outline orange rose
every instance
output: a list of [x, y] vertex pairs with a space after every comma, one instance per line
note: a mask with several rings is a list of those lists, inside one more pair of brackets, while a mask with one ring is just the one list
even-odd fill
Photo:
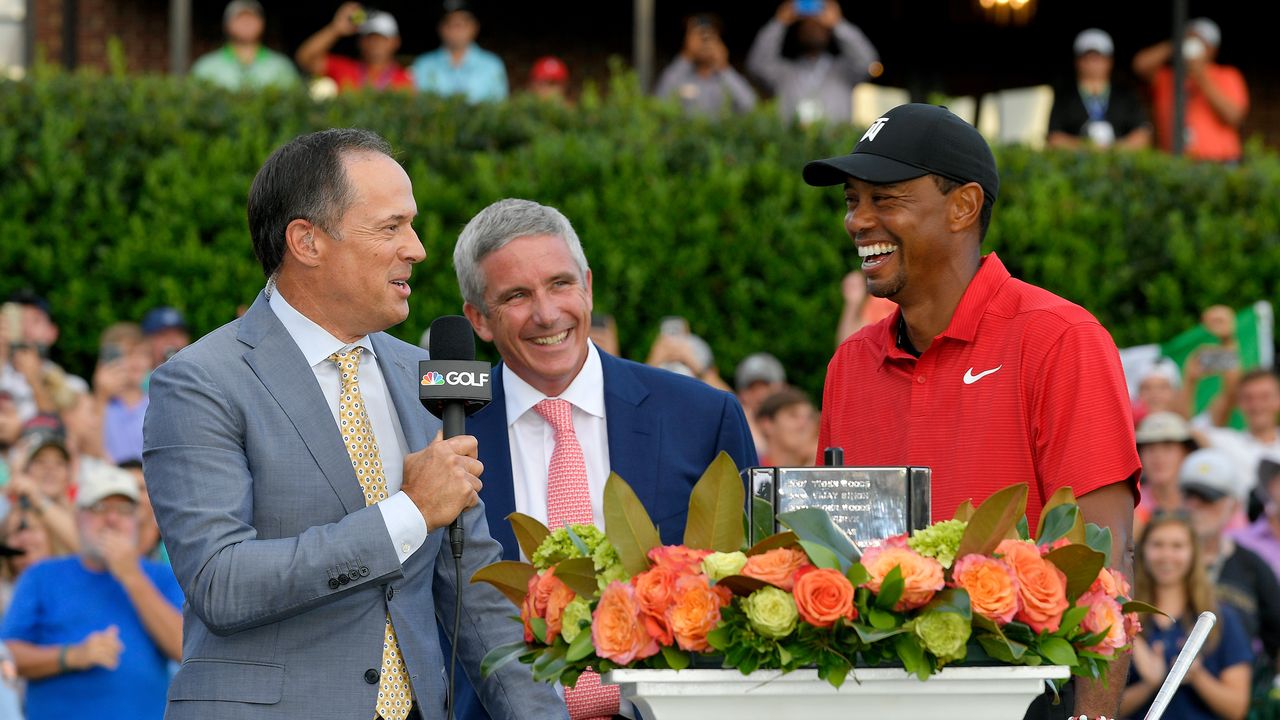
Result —
[[545, 618], [548, 602], [558, 586], [568, 590], [560, 580], [554, 576], [554, 567], [530, 577], [524, 602], [521, 607], [521, 618], [524, 624], [525, 642], [533, 642], [535, 638], [532, 631], [531, 622], [532, 618]]
[[701, 561], [712, 551], [689, 548], [681, 545], [655, 547], [649, 551], [648, 556], [655, 566], [667, 567], [679, 574], [695, 574], [701, 572]]
[[788, 591], [793, 590], [796, 571], [810, 565], [807, 555], [801, 550], [788, 547], [774, 549], [749, 557], [740, 574], [767, 582]]
[[677, 582], [673, 604], [667, 609], [666, 620], [680, 648], [692, 652], [701, 652], [710, 648], [706, 636], [720, 621], [720, 608], [728, 603], [726, 597], [710, 585], [704, 576], [685, 575]]
[[563, 613], [565, 608], [577, 595], [562, 581], [555, 577], [553, 587], [547, 600], [545, 611], [545, 618], [547, 626], [547, 638], [552, 639], [561, 633]]
[[1037, 633], [1043, 631], [1054, 632], [1059, 628], [1062, 614], [1070, 607], [1066, 597], [1066, 579], [1064, 573], [1041, 555], [1036, 546], [1029, 542], [1007, 539], [997, 546], [996, 551], [1013, 570], [1019, 584], [1019, 593], [1022, 606], [1015, 617], [1029, 626]]
[[1090, 591], [1078, 598], [1077, 604], [1082, 607], [1088, 607], [1088, 611], [1080, 626], [1091, 634], [1105, 632], [1106, 636], [1096, 644], [1085, 649], [1109, 656], [1127, 644], [1128, 640], [1126, 634], [1125, 619], [1118, 602], [1113, 598], [1103, 593], [1097, 593]]
[[1001, 560], [976, 554], [970, 554], [956, 560], [952, 570], [953, 585], [966, 590], [969, 594], [972, 610], [1000, 625], [1009, 623], [1020, 608], [1019, 584], [1010, 566]]
[[900, 567], [904, 585], [903, 594], [894, 608], [900, 612], [917, 608], [927, 604], [933, 597], [935, 593], [944, 587], [944, 577], [942, 565], [935, 559], [922, 556], [908, 548], [879, 546], [868, 550], [862, 556], [861, 563], [872, 577], [865, 585], [874, 593], [879, 593], [885, 578], [895, 567]]
[[670, 646], [673, 642], [672, 632], [666, 620], [667, 612], [671, 606], [677, 581], [681, 576], [669, 566], [655, 565], [651, 569], [632, 578], [637, 603], [648, 631], [663, 645]]
[[806, 622], [817, 627], [829, 628], [842, 617], [851, 621], [857, 618], [857, 611], [853, 604], [854, 588], [845, 575], [834, 569], [808, 569], [799, 573], [796, 578], [793, 592], [800, 617]]
[[1098, 576], [1088, 590], [1089, 593], [1100, 592], [1112, 598], [1129, 598], [1131, 589], [1127, 580], [1122, 574], [1109, 568], [1104, 567], [1100, 571]]
[[626, 665], [637, 659], [642, 659], [656, 654], [660, 649], [657, 642], [649, 633], [641, 620], [633, 586], [614, 580], [603, 591], [592, 619], [592, 641], [597, 654], [620, 665]]

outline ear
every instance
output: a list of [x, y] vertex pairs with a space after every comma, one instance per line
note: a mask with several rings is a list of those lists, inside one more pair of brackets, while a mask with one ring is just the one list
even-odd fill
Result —
[[309, 221], [299, 218], [290, 222], [285, 231], [286, 247], [286, 255], [306, 266], [314, 268], [319, 264], [319, 251], [315, 235], [317, 228]]
[[588, 267], [586, 274], [585, 283], [586, 295], [588, 307], [588, 312], [593, 310], [592, 271]]
[[959, 232], [972, 226], [977, 228], [980, 221], [980, 217], [984, 199], [984, 193], [980, 185], [975, 182], [970, 182], [954, 190], [948, 197], [948, 227], [951, 232]]
[[469, 303], [464, 303], [463, 310], [465, 317], [470, 321], [473, 328], [477, 335], [486, 342], [492, 342], [494, 336], [488, 325], [487, 319], [483, 313], [475, 306]]

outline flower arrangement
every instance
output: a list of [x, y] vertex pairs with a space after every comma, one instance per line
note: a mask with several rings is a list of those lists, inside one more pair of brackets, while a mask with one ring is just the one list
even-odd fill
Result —
[[1069, 666], [1073, 675], [1098, 679], [1139, 630], [1137, 613], [1159, 611], [1133, 600], [1125, 577], [1109, 569], [1110, 531], [1083, 522], [1070, 489], [1058, 492], [1047, 503], [1034, 536], [1025, 520], [1026, 484], [1008, 486], [976, 508], [966, 502], [953, 518], [860, 552], [821, 510], [806, 508], [777, 516], [787, 530], [744, 549], [744, 488], [732, 461], [722, 452], [694, 487], [683, 545], [665, 546], [633, 490], [615, 474], [608, 479], [604, 497], [605, 532], [585, 524], [550, 530], [534, 519], [514, 512], [509, 518], [528, 563], [501, 561], [480, 570], [472, 579], [492, 584], [519, 606], [525, 641], [493, 649], [481, 664], [485, 674], [514, 659], [531, 664], [535, 679], [572, 686], [586, 667], [601, 672], [623, 667], [683, 669], [697, 662], [742, 670], [817, 668], [819, 676], [838, 688], [856, 666], [900, 665], [923, 680], [951, 663]]

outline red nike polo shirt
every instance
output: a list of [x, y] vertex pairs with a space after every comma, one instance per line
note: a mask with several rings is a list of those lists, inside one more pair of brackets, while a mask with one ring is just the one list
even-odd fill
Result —
[[932, 467], [932, 516], [935, 521], [950, 519], [963, 500], [972, 499], [975, 506], [999, 489], [1018, 482], [1028, 482], [1028, 523], [1035, 529], [1044, 502], [1060, 487], [1071, 487], [1077, 497], [1112, 483], [1127, 482], [1137, 498], [1138, 459], [1131, 410], [1118, 353], [1109, 334], [1086, 309], [1012, 277], [994, 253], [984, 257], [947, 327], [918, 359], [896, 347], [896, 331], [900, 310], [842, 342], [829, 365], [825, 386], [819, 450], [836, 445], [844, 449], [846, 464], [864, 466], [907, 465]]

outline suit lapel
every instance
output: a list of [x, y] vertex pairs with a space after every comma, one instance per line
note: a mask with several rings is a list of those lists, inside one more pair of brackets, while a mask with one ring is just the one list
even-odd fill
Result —
[[289, 418], [322, 472], [348, 512], [365, 507], [364, 499], [332, 413], [302, 353], [269, 306], [265, 295], [261, 294], [243, 318], [238, 337], [253, 347], [243, 355], [245, 360], [268, 392]]
[[599, 354], [603, 372], [610, 467], [630, 485], [646, 508], [653, 509], [658, 507], [659, 463], [659, 424], [663, 419], [656, 413], [647, 412], [642, 403], [650, 392], [624, 362], [602, 351]]
[[479, 458], [484, 466], [482, 478], [484, 484], [481, 494], [491, 535], [502, 545], [505, 559], [514, 560], [519, 559], [519, 549], [506, 517], [515, 510], [514, 484], [505, 403], [502, 364], [493, 367], [491, 375], [492, 397], [490, 405], [467, 419], [467, 431], [479, 440]]
[[383, 378], [386, 383], [407, 443], [407, 451], [412, 452], [425, 448], [432, 438], [427, 436], [427, 428], [423, 414], [424, 410], [417, 400], [417, 364], [395, 352], [385, 333], [376, 333], [370, 336]]

